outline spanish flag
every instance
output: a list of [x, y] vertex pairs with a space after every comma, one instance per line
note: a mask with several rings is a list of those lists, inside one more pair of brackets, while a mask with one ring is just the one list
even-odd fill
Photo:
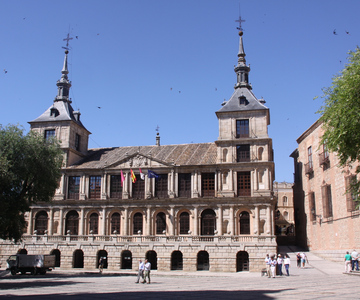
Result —
[[136, 177], [132, 169], [130, 170], [131, 172], [131, 179], [134, 184], [136, 181]]

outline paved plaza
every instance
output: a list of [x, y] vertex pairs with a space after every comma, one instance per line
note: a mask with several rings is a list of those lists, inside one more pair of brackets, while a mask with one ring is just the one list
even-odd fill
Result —
[[360, 276], [344, 274], [344, 264], [324, 260], [308, 252], [309, 264], [303, 269], [297, 269], [296, 264], [295, 253], [289, 253], [291, 258], [291, 275], [269, 278], [262, 276], [258, 273], [243, 272], [235, 273], [218, 273], [205, 271], [191, 272], [172, 271], [168, 272], [152, 271], [151, 284], [135, 284], [136, 272], [122, 272], [104, 271], [103, 275], [91, 270], [55, 270], [43, 276], [20, 275], [12, 276], [2, 268], [0, 272], [0, 299], [65, 299], [124, 299], [232, 299], [360, 299]]

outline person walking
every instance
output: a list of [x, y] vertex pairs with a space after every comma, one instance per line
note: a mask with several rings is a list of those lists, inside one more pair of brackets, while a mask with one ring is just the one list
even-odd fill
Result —
[[101, 274], [103, 272], [104, 262], [104, 258], [102, 257], [100, 257], [99, 262], [99, 267], [98, 265], [99, 271]]
[[297, 267], [300, 268], [301, 268], [301, 256], [299, 252], [298, 252], [296, 256], [297, 262]]
[[270, 268], [271, 264], [271, 258], [270, 260], [269, 254], [266, 254], [265, 262], [266, 266], [266, 270], [268, 278], [271, 278], [271, 272]]
[[283, 275], [282, 271], [283, 259], [281, 254], [278, 254], [277, 263], [278, 271], [278, 275], [282, 276]]
[[277, 265], [276, 257], [274, 256], [271, 257], [270, 265], [272, 276], [272, 278], [275, 278], [276, 270], [276, 263]]
[[359, 255], [357, 251], [356, 250], [352, 250], [354, 251], [351, 254], [352, 259], [351, 260], [351, 270], [354, 271], [354, 270], [359, 271], [359, 266], [358, 261]]
[[301, 258], [302, 268], [305, 268], [305, 263], [308, 263], [308, 260], [306, 255], [303, 251], [301, 254]]
[[144, 279], [142, 283], [146, 283], [146, 277], [147, 279], [148, 277], [148, 281], [147, 283], [150, 284], [150, 276], [151, 264], [146, 258], [144, 266]]
[[349, 273], [351, 269], [352, 255], [350, 255], [348, 251], [347, 251], [345, 255], [344, 262], [345, 260], [345, 273]]
[[287, 276], [289, 276], [290, 259], [290, 258], [287, 254], [285, 255], [284, 264]]
[[144, 261], [143, 263], [141, 259], [139, 259], [138, 273], [137, 277], [137, 281], [134, 283], [139, 283], [140, 277], [143, 281], [144, 279]]

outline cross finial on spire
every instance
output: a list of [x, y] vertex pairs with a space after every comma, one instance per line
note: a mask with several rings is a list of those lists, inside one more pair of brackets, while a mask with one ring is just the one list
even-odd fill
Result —
[[69, 41], [73, 39], [74, 38], [70, 37], [70, 33], [68, 33], [66, 38], [63, 39], [63, 41], [66, 41], [66, 47], [61, 47], [67, 50], [69, 50]]
[[243, 31], [242, 26], [241, 24], [247, 20], [243, 20], [240, 15], [238, 20], [236, 20], [234, 21], [239, 23], [239, 27], [237, 27], [238, 30]]

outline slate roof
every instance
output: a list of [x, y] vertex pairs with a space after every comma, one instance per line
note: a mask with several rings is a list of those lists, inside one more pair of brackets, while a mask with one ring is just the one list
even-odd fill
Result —
[[[74, 115], [74, 111], [70, 103], [69, 103], [65, 101], [54, 101], [53, 105], [47, 109], [44, 113], [37, 118], [32, 121], [28, 122], [31, 124], [32, 123], [43, 122], [66, 121], [73, 121], [79, 125], [80, 126], [86, 129], [85, 127], [80, 120], [77, 120]], [[57, 114], [51, 114], [51, 109], [53, 109], [57, 110]]]
[[106, 148], [90, 149], [87, 156], [77, 163], [67, 168], [68, 169], [101, 169], [113, 166], [126, 160], [135, 155], [142, 155], [160, 163], [179, 166], [206, 165], [216, 164], [217, 148], [215, 143], [196, 143], [194, 144], [164, 145], [165, 146], [134, 146], [122, 147]]
[[[265, 110], [269, 109], [266, 106], [259, 102], [259, 101], [252, 92], [251, 90], [245, 87], [246, 88], [236, 88], [234, 92], [231, 97], [221, 109], [217, 111], [217, 113], [226, 112], [240, 111], [259, 110]], [[241, 96], [245, 97], [249, 104], [245, 105], [240, 105], [239, 97], [243, 97]]]

